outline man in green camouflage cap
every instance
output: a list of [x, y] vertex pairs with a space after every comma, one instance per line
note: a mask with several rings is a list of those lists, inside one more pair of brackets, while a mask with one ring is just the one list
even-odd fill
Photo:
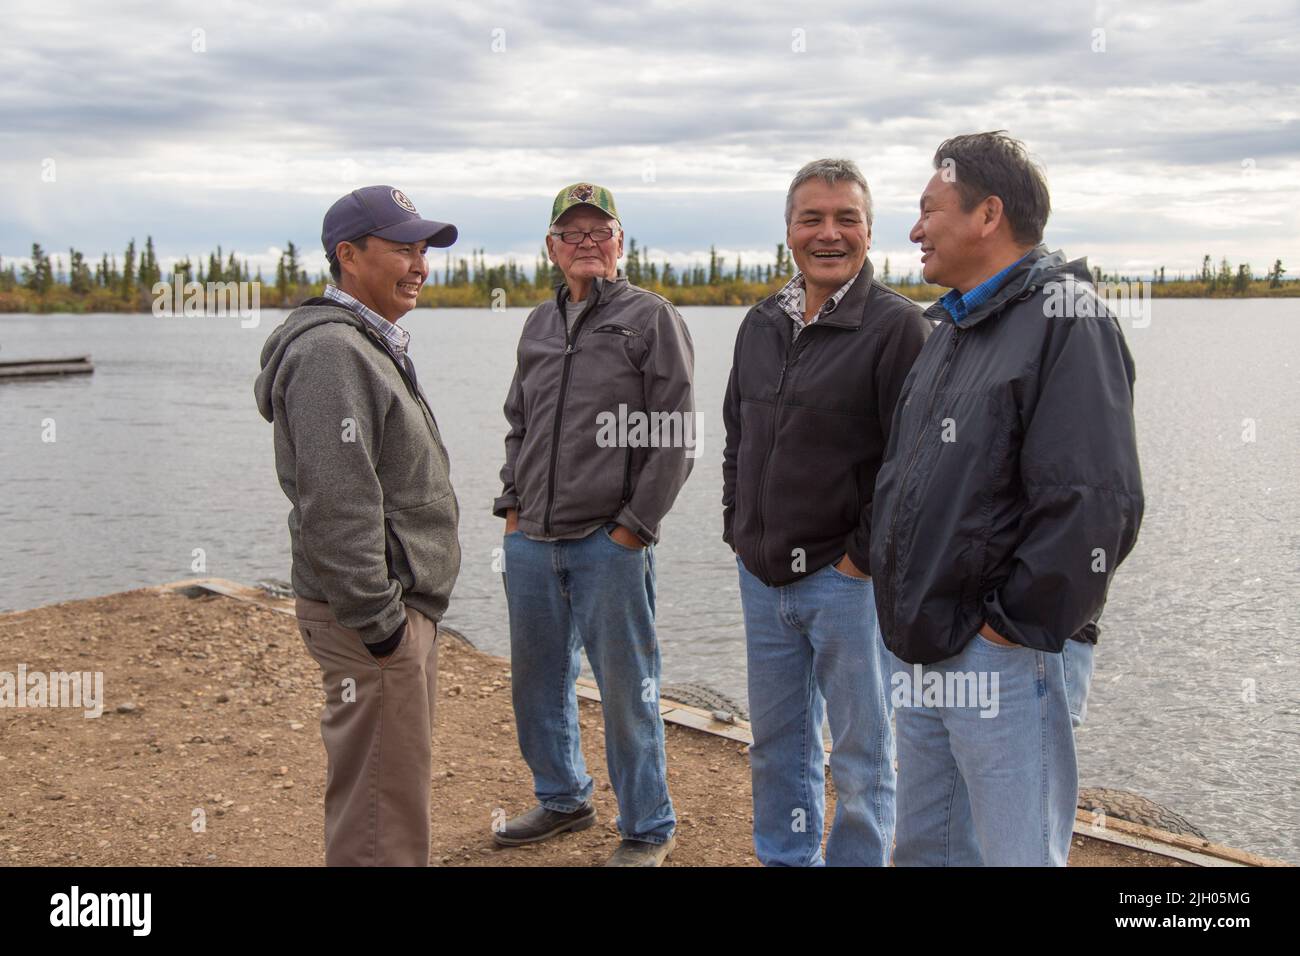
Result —
[[589, 206], [602, 211], [615, 221], [621, 221], [612, 194], [608, 189], [588, 183], [578, 183], [560, 190], [553, 203], [550, 224], [554, 227], [560, 218], [572, 208], [580, 206]]
[[611, 192], [589, 182], [563, 188], [553, 202], [546, 244], [551, 260], [565, 276], [554, 297], [535, 308], [525, 322], [517, 353], [517, 365], [504, 410], [508, 421], [502, 495], [494, 503], [494, 514], [507, 519], [503, 549], [511, 641], [512, 697], [522, 754], [532, 771], [538, 806], [493, 828], [495, 841], [507, 847], [533, 843], [594, 825], [593, 785], [581, 751], [575, 683], [584, 647], [602, 695], [608, 774], [618, 802], [621, 843], [608, 865], [657, 866], [672, 852], [676, 820], [667, 785], [663, 724], [659, 711], [660, 654], [655, 633], [655, 546], [662, 522], [691, 470], [694, 456], [693, 347], [685, 324], [670, 301], [631, 284], [617, 266], [624, 245], [621, 225]]

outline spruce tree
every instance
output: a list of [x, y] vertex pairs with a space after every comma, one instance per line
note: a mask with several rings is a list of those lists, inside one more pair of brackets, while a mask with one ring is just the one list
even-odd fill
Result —
[[90, 292], [93, 284], [93, 278], [85, 262], [84, 254], [70, 248], [70, 267], [69, 286], [72, 293], [78, 295], [84, 295]]
[[134, 294], [136, 286], [135, 263], [136, 251], [133, 237], [128, 244], [124, 256], [123, 269], [121, 277], [121, 290], [123, 295], [128, 298]]
[[1269, 288], [1280, 288], [1282, 284], [1282, 275], [1286, 272], [1279, 257], [1275, 262], [1268, 275], [1269, 281]]

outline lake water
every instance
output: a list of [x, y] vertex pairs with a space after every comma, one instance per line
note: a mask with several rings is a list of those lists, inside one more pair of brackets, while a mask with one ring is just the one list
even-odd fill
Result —
[[[1300, 300], [1195, 301], [1155, 300], [1148, 328], [1125, 328], [1137, 365], [1137, 412], [1147, 508], [1138, 546], [1115, 578], [1105, 616], [1086, 726], [1079, 730], [1081, 784], [1132, 789], [1179, 811], [1220, 842], [1300, 863], [1300, 672]], [[267, 310], [253, 329], [234, 318], [161, 319], [150, 316], [0, 316], [0, 359], [92, 353], [94, 376], [0, 384], [0, 610], [20, 609], [193, 576], [194, 549], [203, 549], [207, 574], [249, 582], [262, 577], [288, 578], [287, 504], [274, 478], [271, 428], [256, 412], [251, 390], [262, 342], [284, 313]], [[489, 514], [503, 452], [503, 403], [524, 311], [421, 310], [407, 317], [412, 354], [445, 436], [461, 507], [464, 565], [447, 619], [489, 653], [508, 654], [504, 594], [492, 561], [503, 523]], [[742, 308], [683, 309], [695, 340], [702, 449], [691, 477], [661, 531], [658, 617], [665, 683], [702, 682], [745, 699], [744, 639], [734, 562], [721, 537], [721, 401]], [[55, 442], [41, 440], [53, 420]]]

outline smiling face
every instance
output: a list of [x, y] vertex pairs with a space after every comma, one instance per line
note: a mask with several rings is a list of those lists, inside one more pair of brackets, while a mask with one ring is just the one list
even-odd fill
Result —
[[[990, 201], [978, 203], [969, 211], [962, 210], [960, 193], [953, 182], [947, 181], [942, 169], [933, 175], [922, 195], [920, 215], [908, 238], [921, 246], [923, 278], [928, 282], [966, 292], [983, 277], [984, 261], [983, 241], [992, 231], [988, 223]], [[1000, 201], [992, 197], [992, 202], [1000, 213]]]
[[796, 264], [810, 289], [819, 289], [830, 295], [861, 271], [870, 246], [871, 229], [866, 220], [866, 205], [863, 190], [854, 182], [845, 179], [832, 184], [815, 177], [803, 183], [793, 192], [790, 222], [787, 227], [787, 242]]
[[419, 291], [427, 279], [429, 270], [425, 255], [429, 247], [426, 241], [410, 243], [395, 242], [375, 236], [368, 236], [364, 249], [350, 242], [341, 242], [336, 249], [342, 274], [339, 287], [391, 322], [396, 322], [415, 306]]
[[[551, 259], [564, 275], [569, 288], [584, 288], [596, 277], [613, 278], [617, 276], [617, 263], [623, 252], [623, 233], [617, 221], [597, 208], [583, 205], [570, 209], [552, 226], [546, 237], [546, 245]], [[616, 232], [611, 238], [598, 242], [586, 235], [577, 246], [564, 242], [553, 232], [591, 231], [602, 228], [611, 228]]]

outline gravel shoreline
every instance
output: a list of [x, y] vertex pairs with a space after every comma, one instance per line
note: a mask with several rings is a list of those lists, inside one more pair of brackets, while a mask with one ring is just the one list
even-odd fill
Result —
[[[157, 587], [0, 615], [0, 670], [103, 672], [103, 716], [87, 720], [81, 708], [0, 708], [0, 865], [89, 866], [186, 865], [314, 866], [323, 864], [322, 807], [325, 765], [317, 721], [322, 698], [318, 669], [305, 650], [292, 617], [259, 605], [213, 596], [193, 598]], [[434, 748], [431, 863], [449, 866], [601, 865], [618, 844], [615, 801], [605, 769], [600, 705], [580, 700], [584, 753], [596, 784], [597, 826], [532, 847], [498, 850], [490, 839], [493, 813], [513, 815], [532, 806], [531, 779], [518, 751], [509, 691], [509, 663], [446, 637], [440, 639], [438, 712]], [[743, 744], [669, 723], [666, 728], [670, 788], [679, 817], [678, 844], [669, 866], [757, 866], [752, 846], [749, 765]], [[1070, 865], [1142, 866], [1179, 864], [1175, 861], [1076, 835]], [[828, 820], [833, 810], [833, 786], [828, 782]]]

